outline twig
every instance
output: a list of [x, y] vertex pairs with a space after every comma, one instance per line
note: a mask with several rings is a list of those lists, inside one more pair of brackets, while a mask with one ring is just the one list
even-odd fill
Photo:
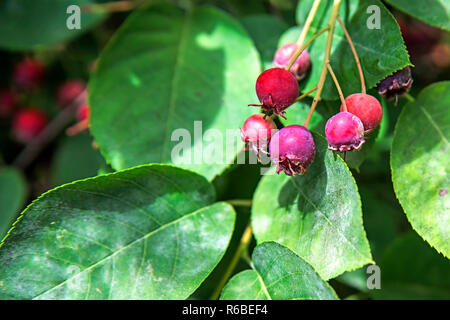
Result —
[[337, 16], [337, 19], [344, 33], [351, 48], [358, 69], [361, 82], [361, 92], [365, 94], [366, 92], [364, 77], [362, 69], [359, 58], [355, 49], [354, 45], [348, 32], [345, 26], [339, 16]]
[[302, 30], [297, 42], [298, 47], [302, 47], [303, 43], [306, 38], [307, 34], [317, 12], [317, 10], [320, 4], [321, 0], [315, 0], [309, 13]]
[[328, 61], [327, 66], [328, 70], [333, 80], [338, 91], [339, 96], [342, 104], [343, 106], [344, 111], [347, 111], [347, 107], [344, 96], [342, 92], [341, 88], [337, 79], [335, 75], [329, 62]]
[[77, 96], [78, 97], [60, 111], [58, 115], [45, 127], [39, 135], [29, 142], [13, 162], [13, 165], [23, 169], [30, 165], [44, 148], [74, 119], [77, 109], [86, 99], [86, 90], [85, 90]]
[[148, 0], [137, 0], [133, 1], [129, 0], [125, 0], [123, 1], [119, 1], [111, 2], [100, 4], [88, 4], [81, 7], [83, 12], [87, 13], [106, 12], [110, 13], [115, 12], [125, 12], [130, 11], [134, 9]]
[[289, 70], [292, 66], [296, 60], [301, 54], [316, 38], [329, 29], [329, 26], [326, 27], [322, 29], [318, 32], [311, 38], [310, 38], [306, 44], [295, 52], [291, 58], [289, 63], [286, 68], [286, 70]]
[[296, 98], [295, 102], [296, 100], [296, 102], [301, 100], [307, 96], [309, 94], [315, 91], [316, 89], [317, 91], [317, 86], [315, 86], [315, 87], [307, 92]]
[[252, 200], [250, 199], [233, 199], [231, 200], [227, 200], [226, 202], [233, 206], [251, 207], [252, 205]]
[[324, 58], [324, 63], [322, 67], [322, 70], [317, 87], [318, 87], [312, 104], [308, 115], [304, 123], [304, 126], [307, 127], [314, 111], [317, 105], [321, 98], [321, 93], [323, 89], [326, 77], [327, 71], [327, 64], [329, 64], [331, 47], [333, 36], [336, 19], [338, 13], [341, 0], [334, 0], [333, 6], [328, 25], [329, 29]]

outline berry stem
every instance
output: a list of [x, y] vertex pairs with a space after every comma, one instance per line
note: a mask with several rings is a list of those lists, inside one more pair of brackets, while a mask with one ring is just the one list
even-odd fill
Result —
[[408, 93], [405, 93], [404, 96], [407, 100], [411, 102], [415, 101], [415, 98]]
[[286, 70], [289, 70], [292, 66], [296, 60], [307, 47], [319, 36], [326, 31], [329, 30], [329, 26], [326, 26], [326, 27], [322, 29], [318, 32], [306, 42], [306, 44], [295, 52], [286, 68]]
[[234, 254], [231, 261], [223, 275], [218, 285], [210, 297], [210, 300], [216, 300], [218, 299], [223, 288], [232, 274], [237, 264], [241, 258], [247, 261], [248, 254], [247, 250], [249, 245], [252, 238], [252, 229], [250, 223], [249, 223], [246, 228], [242, 235], [239, 245]]
[[343, 106], [344, 111], [347, 112], [347, 107], [344, 96], [342, 92], [341, 88], [337, 79], [335, 75], [329, 62], [328, 61], [327, 66], [328, 70], [333, 80], [338, 91], [341, 102]]
[[317, 86], [315, 86], [315, 87], [307, 92], [296, 98], [295, 102], [296, 100], [296, 102], [301, 100], [311, 93], [315, 91], [316, 89], [317, 91]]
[[334, 0], [333, 6], [328, 25], [328, 36], [326, 45], [324, 58], [324, 62], [318, 84], [316, 93], [308, 115], [305, 121], [303, 126], [307, 128], [313, 113], [317, 105], [321, 98], [321, 95], [326, 78], [327, 72], [327, 65], [330, 59], [330, 54], [333, 37], [334, 29], [341, 2], [341, 0]]
[[307, 34], [317, 12], [317, 10], [320, 4], [321, 0], [315, 0], [313, 4], [306, 20], [304, 26], [300, 35], [297, 42], [298, 47], [302, 47], [303, 43], [306, 38]]
[[344, 24], [340, 18], [341, 17], [337, 16], [337, 19], [346, 37], [352, 51], [358, 69], [361, 82], [361, 92], [365, 94], [366, 92], [364, 77], [362, 69], [359, 58], [355, 49], [354, 45], [348, 32]]

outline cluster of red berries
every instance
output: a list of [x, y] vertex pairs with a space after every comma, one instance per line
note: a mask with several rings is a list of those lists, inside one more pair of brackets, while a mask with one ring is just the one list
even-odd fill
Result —
[[[273, 63], [275, 67], [261, 73], [256, 82], [256, 91], [260, 104], [250, 106], [260, 106], [264, 114], [253, 115], [246, 120], [241, 130], [241, 136], [247, 147], [255, 151], [259, 158], [260, 152], [267, 153], [267, 148], [272, 162], [276, 165], [277, 173], [283, 172], [289, 176], [306, 173], [306, 169], [313, 161], [315, 154], [315, 146], [312, 134], [306, 127], [299, 125], [292, 125], [284, 127], [277, 131], [277, 127], [269, 115], [279, 115], [285, 118], [284, 111], [296, 101], [299, 91], [298, 79], [302, 79], [310, 65], [309, 54], [305, 50], [297, 59], [290, 69], [286, 70], [291, 57], [297, 49], [296, 44], [290, 43], [277, 50]], [[330, 149], [336, 151], [344, 151], [359, 150], [364, 142], [364, 135], [375, 129], [380, 124], [382, 117], [382, 107], [377, 99], [365, 93], [355, 93], [345, 99], [346, 111], [345, 106], [341, 105], [341, 112], [331, 117], [327, 122], [325, 128], [325, 133]]]
[[[0, 91], [0, 118], [5, 118], [12, 117], [12, 126], [11, 130], [13, 138], [17, 141], [23, 143], [28, 143], [43, 131], [49, 122], [49, 118], [46, 112], [42, 109], [35, 106], [24, 105], [20, 102], [27, 99], [29, 94], [35, 92], [42, 86], [45, 76], [45, 67], [41, 62], [35, 59], [26, 58], [16, 64], [13, 71], [10, 89], [5, 89]], [[84, 82], [80, 80], [68, 80], [60, 86], [56, 95], [56, 102], [59, 107], [63, 108], [69, 105], [85, 90], [86, 86]], [[87, 118], [87, 105], [78, 111], [78, 120], [81, 121]]]

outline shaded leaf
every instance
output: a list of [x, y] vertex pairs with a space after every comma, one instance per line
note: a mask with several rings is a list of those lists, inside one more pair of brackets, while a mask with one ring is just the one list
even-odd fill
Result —
[[0, 298], [7, 299], [185, 299], [195, 290], [214, 268], [224, 254], [233, 231], [235, 216], [232, 207], [224, 203], [213, 203], [214, 194], [212, 186], [202, 177], [182, 169], [165, 165], [148, 165], [71, 183], [44, 194], [24, 211], [0, 249]]
[[74, 13], [67, 14], [67, 8], [72, 5], [76, 5], [80, 7], [87, 4], [94, 4], [95, 0], [41, 0], [37, 1], [23, 0], [3, 0], [0, 4], [0, 46], [8, 49], [21, 50], [30, 49], [37, 46], [44, 46], [53, 44], [73, 37], [89, 29], [94, 26], [106, 15], [98, 12], [92, 13], [81, 12], [80, 17], [80, 29], [69, 29], [66, 24], [67, 19]]
[[412, 16], [417, 19], [421, 20], [431, 25], [450, 31], [450, 2], [443, 0], [426, 0], [426, 6], [422, 0], [386, 0], [386, 2], [403, 12]]
[[253, 40], [260, 54], [263, 65], [263, 69], [268, 69], [272, 67], [272, 62], [275, 52], [278, 47], [278, 41], [283, 32], [289, 28], [287, 24], [271, 15], [267, 14], [261, 14], [257, 15], [252, 15], [244, 17], [241, 21], [243, 25]]
[[252, 211], [252, 224], [255, 236], [259, 243], [266, 241], [276, 241], [288, 247], [311, 264], [325, 280], [333, 278], [346, 271], [352, 270], [372, 262], [369, 246], [362, 223], [361, 203], [355, 182], [347, 167], [340, 157], [328, 150], [326, 140], [321, 136], [314, 134], [314, 138], [316, 146], [316, 155], [314, 161], [305, 176], [288, 177], [282, 173], [278, 175], [274, 174], [263, 177], [254, 195]]
[[370, 290], [371, 294], [376, 298], [381, 299], [404, 299], [408, 300], [413, 299], [450, 299], [450, 262], [431, 248], [416, 234], [412, 231], [395, 240], [387, 250], [380, 263], [381, 277], [381, 290]]
[[[91, 130], [104, 156], [115, 170], [150, 162], [172, 163], [191, 169], [211, 178], [223, 171], [232, 161], [243, 146], [239, 136], [239, 128], [254, 109], [247, 107], [249, 103], [257, 103], [254, 84], [260, 70], [259, 56], [251, 40], [243, 29], [233, 18], [214, 8], [197, 8], [191, 14], [172, 7], [158, 6], [140, 10], [129, 17], [103, 52], [96, 72], [90, 82]], [[175, 160], [171, 150], [180, 143], [187, 144], [186, 150]], [[225, 139], [227, 129], [235, 129], [237, 139]], [[202, 133], [211, 128], [215, 129], [208, 138], [202, 139]], [[201, 121], [201, 128], [194, 130], [194, 121]], [[180, 134], [190, 134], [187, 138], [177, 136], [176, 128]], [[176, 157], [180, 154], [174, 150]]]
[[255, 248], [252, 257], [254, 266], [254, 270], [246, 270], [237, 274], [228, 282], [223, 291], [221, 297], [222, 300], [236, 300], [240, 299], [251, 300], [314, 300], [318, 299], [323, 300], [335, 300], [337, 297], [333, 289], [324, 281], [320, 277], [311, 266], [304, 260], [287, 248], [275, 242], [265, 242]]
[[81, 179], [97, 175], [97, 172], [104, 162], [99, 152], [92, 145], [92, 137], [84, 134], [80, 134], [75, 136], [64, 138], [55, 153], [52, 164], [52, 180], [55, 185], [59, 185]]
[[432, 84], [422, 91], [414, 102], [411, 102], [404, 106], [396, 125], [392, 144], [391, 159], [392, 178], [395, 192], [413, 228], [438, 251], [450, 258], [450, 165], [450, 115], [448, 108], [450, 101], [450, 82], [446, 81]]
[[0, 240], [4, 237], [6, 233], [18, 212], [22, 207], [26, 198], [27, 192], [27, 187], [25, 179], [21, 172], [13, 168], [7, 167], [2, 167], [0, 170]]

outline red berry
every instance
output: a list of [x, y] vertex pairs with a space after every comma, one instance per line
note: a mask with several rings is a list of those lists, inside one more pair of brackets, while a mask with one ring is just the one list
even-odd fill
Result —
[[45, 71], [43, 65], [39, 61], [32, 59], [25, 59], [16, 64], [14, 69], [13, 78], [13, 82], [19, 87], [24, 90], [31, 90], [39, 87], [44, 77]]
[[48, 122], [46, 114], [42, 110], [31, 107], [21, 110], [14, 116], [13, 121], [13, 134], [16, 139], [21, 142], [26, 143], [34, 138], [44, 129]]
[[90, 110], [88, 105], [84, 105], [80, 107], [77, 112], [77, 118], [79, 122], [83, 121], [89, 118]]
[[276, 126], [274, 122], [268, 117], [262, 114], [256, 114], [251, 116], [245, 121], [242, 129], [241, 130], [241, 137], [244, 142], [248, 144], [248, 147], [255, 151], [258, 156], [261, 150], [265, 151], [269, 143], [270, 139], [272, 135], [276, 130]]
[[287, 70], [279, 68], [271, 68], [260, 74], [256, 82], [256, 92], [260, 102], [261, 102], [261, 106], [264, 111], [273, 111], [273, 113], [283, 116], [283, 111], [292, 104], [294, 103], [297, 97], [299, 89], [298, 83], [294, 76]]
[[[288, 43], [283, 46], [276, 51], [273, 62], [273, 67], [285, 68], [287, 67], [294, 53], [298, 49], [298, 45], [295, 43]], [[297, 79], [297, 80], [301, 80], [305, 77], [306, 73], [310, 66], [310, 59], [308, 51], [305, 49], [295, 61], [289, 70]]]
[[281, 129], [273, 135], [269, 146], [270, 156], [274, 164], [276, 164], [276, 169], [277, 173], [284, 171], [286, 175], [291, 176], [297, 174], [306, 174], [306, 169], [313, 161], [315, 154], [315, 146], [312, 134], [303, 126], [297, 125], [291, 125]]
[[57, 95], [57, 104], [61, 107], [65, 107], [69, 105], [71, 103], [85, 90], [86, 86], [84, 82], [85, 81], [77, 80], [69, 80], [61, 85], [58, 90]]
[[[381, 122], [383, 113], [381, 105], [378, 100], [374, 97], [370, 95], [362, 93], [358, 93], [347, 96], [345, 100], [347, 107], [347, 111], [357, 116], [362, 122], [364, 127], [364, 131], [367, 133], [371, 131], [377, 127]], [[343, 106], [341, 105], [340, 111], [344, 110]]]
[[11, 115], [11, 114], [15, 108], [16, 104], [16, 98], [12, 91], [5, 90], [0, 92], [0, 117], [5, 117]]
[[325, 135], [329, 145], [329, 150], [340, 151], [344, 151], [359, 150], [364, 142], [364, 127], [362, 121], [355, 115], [349, 112], [340, 112], [328, 120], [325, 127]]

